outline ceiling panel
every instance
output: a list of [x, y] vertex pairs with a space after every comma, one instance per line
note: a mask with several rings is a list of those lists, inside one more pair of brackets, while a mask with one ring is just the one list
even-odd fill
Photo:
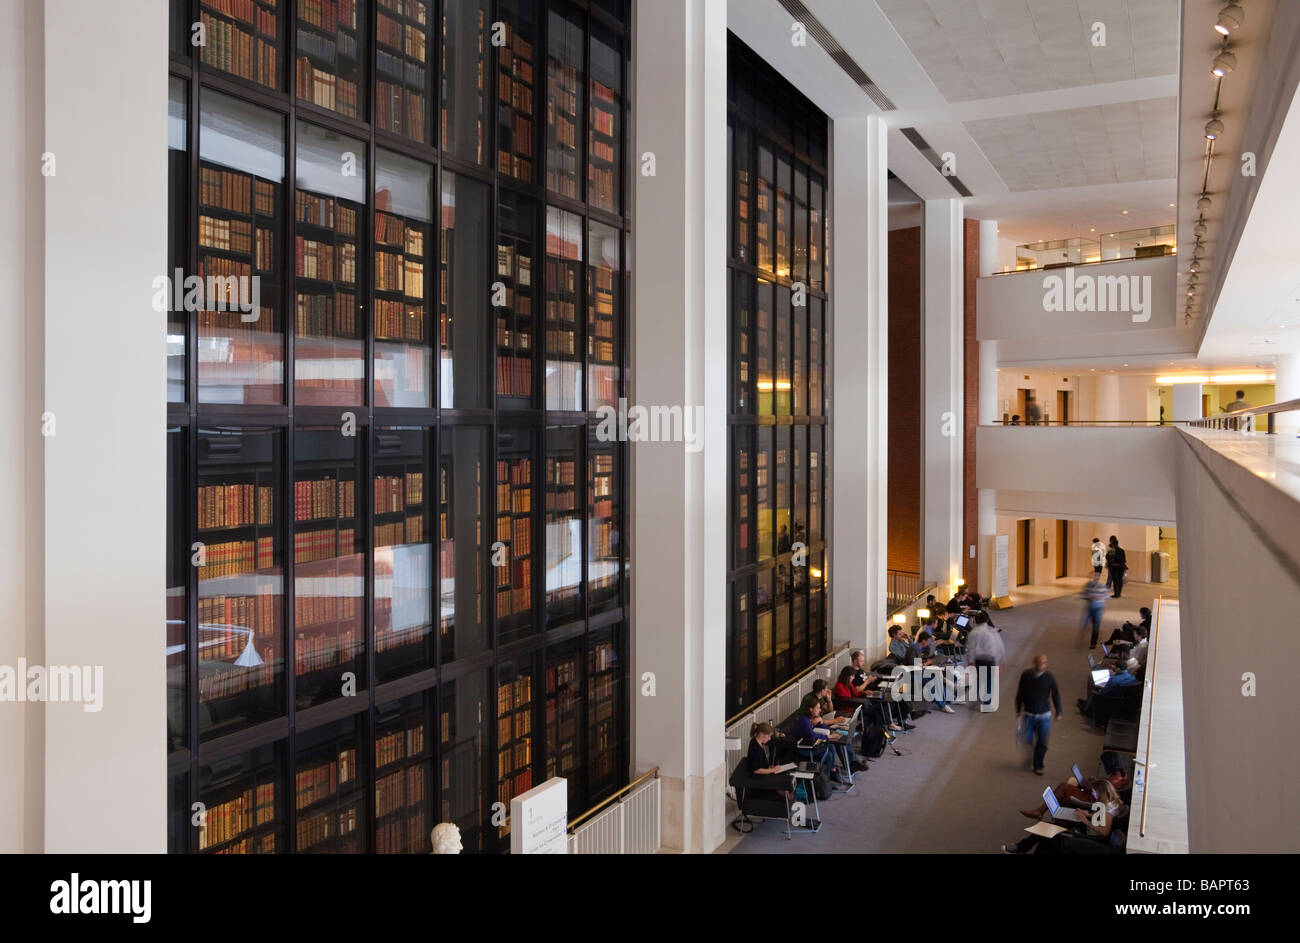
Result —
[[[1178, 63], [1178, 0], [877, 0], [878, 5], [945, 99], [954, 102], [1099, 84], [1175, 73]], [[1105, 24], [1105, 46], [1092, 45], [1093, 23]]]

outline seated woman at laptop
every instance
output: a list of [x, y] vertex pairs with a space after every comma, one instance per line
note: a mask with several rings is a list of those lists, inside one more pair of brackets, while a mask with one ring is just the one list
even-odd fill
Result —
[[835, 751], [825, 745], [830, 736], [830, 731], [822, 720], [820, 703], [814, 695], [810, 694], [804, 698], [793, 728], [793, 735], [797, 743], [805, 747], [811, 746], [813, 760], [817, 763], [828, 778], [836, 779], [835, 771], [836, 767]]
[[[748, 772], [755, 777], [779, 774], [783, 772], [781, 767], [773, 762], [768, 745], [775, 734], [771, 724], [764, 722], [753, 724], [746, 761]], [[774, 788], [769, 790], [758, 789], [754, 791], [755, 798], [793, 798], [793, 792], [787, 788]], [[788, 777], [781, 780], [773, 780], [773, 785], [788, 785]]]
[[[1095, 790], [1093, 802], [1100, 802], [1104, 807], [1094, 811], [1092, 807], [1073, 809], [1074, 815], [1089, 833], [1108, 839], [1114, 824], [1114, 818], [1123, 810], [1123, 804], [1111, 783], [1106, 779], [1094, 779], [1087, 782], [1087, 788]], [[1031, 833], [1015, 844], [1003, 844], [1002, 851], [1013, 854], [1040, 853], [1060, 853], [1060, 847], [1057, 840], [1062, 832], [1050, 839]], [[1048, 811], [1045, 804], [1040, 807], [1042, 815]], [[1099, 820], [1095, 825], [1092, 818], [1099, 813]], [[1032, 817], [1028, 811], [1022, 810], [1021, 814]], [[1057, 789], [1067, 785], [1063, 783]]]
[[[868, 691], [864, 684], [860, 693], [854, 686], [855, 669], [851, 666], [846, 666], [840, 673], [838, 680], [832, 691], [833, 697], [845, 701], [851, 699], [863, 697]], [[885, 726], [892, 730], [902, 730], [900, 726], [894, 723], [886, 721], [883, 703], [879, 700], [872, 700], [863, 705], [865, 715], [873, 724]]]
[[813, 681], [812, 694], [817, 697], [822, 709], [820, 719], [823, 725], [833, 727], [846, 726], [852, 715], [847, 712], [841, 717], [837, 717], [830, 684], [825, 680], [820, 678]]
[[[1052, 789], [1058, 802], [1063, 806], [1091, 809], [1092, 804], [1096, 801], [1106, 802], [1108, 812], [1115, 815], [1122, 807], [1122, 803], [1112, 783], [1107, 779], [1098, 779], [1086, 780], [1077, 785], [1072, 782], [1061, 782]], [[1047, 805], [1041, 802], [1034, 810], [1020, 810], [1020, 814], [1035, 821], [1047, 813]]]

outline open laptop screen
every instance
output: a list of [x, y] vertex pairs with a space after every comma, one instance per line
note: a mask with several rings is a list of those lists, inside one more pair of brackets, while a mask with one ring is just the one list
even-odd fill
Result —
[[1103, 687], [1110, 679], [1110, 675], [1108, 670], [1104, 668], [1100, 668], [1092, 671], [1092, 680], [1097, 687]]
[[962, 615], [964, 616], [958, 616], [954, 623], [960, 628], [965, 628], [969, 623], [969, 617]]

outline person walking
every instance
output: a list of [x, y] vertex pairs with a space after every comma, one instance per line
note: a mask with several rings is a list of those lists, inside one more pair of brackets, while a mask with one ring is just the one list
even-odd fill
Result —
[[1041, 423], [1042, 417], [1041, 410], [1032, 394], [1027, 394], [1025, 405], [1026, 412], [1025, 417], [1025, 425], [1037, 425]]
[[1057, 720], [1062, 718], [1061, 698], [1055, 677], [1047, 670], [1047, 656], [1041, 653], [1034, 656], [1032, 667], [1024, 670], [1020, 678], [1015, 700], [1015, 706], [1018, 724], [1022, 711], [1026, 716], [1025, 741], [1033, 745], [1032, 765], [1034, 774], [1044, 775], [1044, 760], [1048, 747], [1053, 709]]
[[1112, 535], [1109, 539], [1109, 547], [1105, 557], [1108, 573], [1107, 587], [1113, 587], [1113, 598], [1120, 598], [1127, 568], [1125, 551], [1120, 547], [1116, 536]]
[[1084, 587], [1081, 596], [1085, 601], [1084, 625], [1091, 619], [1092, 630], [1089, 648], [1095, 649], [1098, 642], [1101, 621], [1107, 594], [1106, 589], [1095, 576]]
[[1094, 569], [1094, 579], [1101, 575], [1105, 561], [1105, 548], [1099, 537], [1094, 537], [1091, 547], [1091, 562]]
[[978, 693], [981, 712], [987, 712], [991, 710], [992, 689], [996, 678], [996, 667], [1005, 656], [1005, 648], [999, 631], [989, 625], [983, 612], [976, 613], [974, 625], [966, 637], [966, 656], [976, 666]]

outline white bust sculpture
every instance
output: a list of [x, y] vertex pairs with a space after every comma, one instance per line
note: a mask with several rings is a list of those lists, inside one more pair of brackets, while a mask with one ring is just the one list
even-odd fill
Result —
[[440, 823], [434, 827], [431, 833], [431, 841], [433, 848], [432, 854], [460, 854], [462, 850], [461, 834], [458, 826], [452, 823]]

